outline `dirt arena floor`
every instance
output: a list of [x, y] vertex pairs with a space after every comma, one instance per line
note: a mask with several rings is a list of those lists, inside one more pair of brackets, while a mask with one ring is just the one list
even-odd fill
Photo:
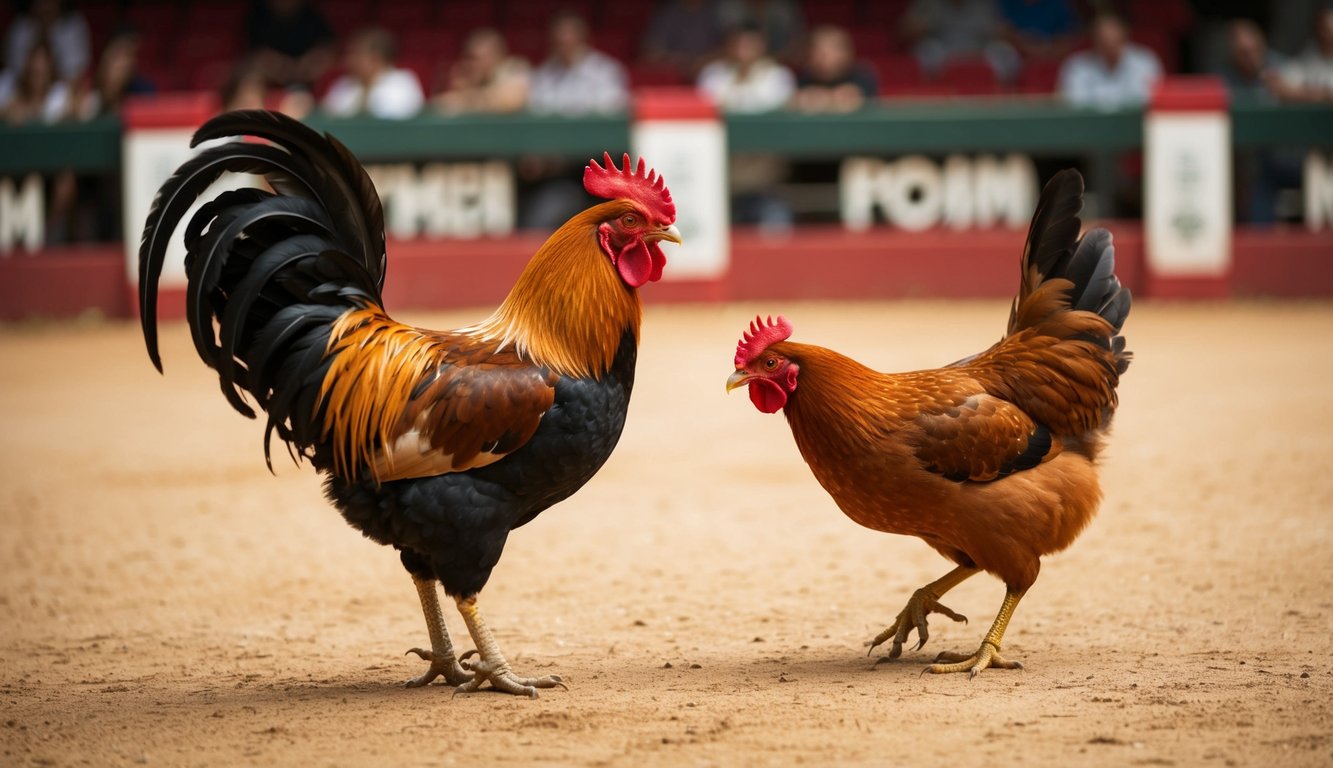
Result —
[[[723, 395], [737, 333], [757, 309], [785, 311], [802, 339], [831, 345], [885, 370], [932, 366], [980, 349], [1000, 334], [1006, 303], [912, 303], [651, 308], [645, 322], [637, 391], [620, 449], [589, 487], [514, 535], [481, 603], [520, 672], [563, 675], [570, 686], [535, 699], [399, 687], [424, 664], [403, 651], [428, 642], [415, 594], [394, 553], [360, 538], [323, 502], [313, 473], [278, 462], [276, 478], [263, 469], [260, 426], [231, 412], [178, 324], [166, 327], [165, 378], [151, 371], [136, 326], [121, 322], [8, 326], [0, 337], [0, 765], [824, 765], [1042, 765], [1317, 766], [1333, 765], [1333, 397], [1333, 304], [1137, 305], [1125, 330], [1137, 357], [1122, 386], [1122, 406], [1104, 471], [1103, 513], [1070, 551], [1049, 559], [1007, 634], [1006, 653], [1028, 665], [1024, 672], [991, 670], [976, 678], [920, 675], [935, 651], [974, 649], [1003, 597], [999, 581], [978, 576], [945, 601], [973, 619], [967, 626], [934, 617], [927, 649], [874, 668], [864, 643], [890, 621], [914, 589], [949, 569], [924, 543], [859, 529], [838, 511], [805, 469], [781, 417], [760, 415], [742, 394]], [[405, 317], [437, 327], [455, 327], [479, 312]], [[451, 631], [468, 648], [460, 620], [449, 611]]]

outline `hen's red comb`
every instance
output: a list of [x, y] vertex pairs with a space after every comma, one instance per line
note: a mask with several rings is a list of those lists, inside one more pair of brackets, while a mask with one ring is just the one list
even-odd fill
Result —
[[772, 344], [789, 339], [794, 329], [785, 317], [779, 315], [775, 321], [770, 315], [766, 323], [761, 316], [757, 316], [739, 341], [735, 358], [735, 366], [740, 368], [748, 365], [761, 355], [766, 348]]
[[636, 172], [632, 170], [629, 153], [623, 155], [623, 170], [617, 168], [608, 152], [604, 154], [605, 167], [599, 165], [595, 159], [589, 161], [584, 174], [584, 188], [592, 195], [611, 200], [623, 198], [633, 200], [644, 208], [655, 220], [667, 224], [675, 223], [676, 210], [669, 191], [662, 177], [654, 170], [647, 169], [644, 159], [640, 156]]

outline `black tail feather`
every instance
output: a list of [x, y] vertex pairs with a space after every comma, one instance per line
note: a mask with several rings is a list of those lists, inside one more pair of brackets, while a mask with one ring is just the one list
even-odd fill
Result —
[[384, 271], [383, 214], [378, 195], [361, 165], [340, 143], [282, 115], [260, 111], [221, 114], [199, 129], [192, 144], [229, 136], [256, 136], [272, 143], [231, 142], [205, 150], [181, 166], [159, 191], [147, 219], [140, 248], [139, 280], [141, 321], [150, 360], [161, 370], [156, 321], [159, 282], [171, 236], [200, 195], [225, 173], [260, 173], [274, 191], [251, 189], [225, 191], [202, 206], [184, 227], [187, 318], [199, 358], [218, 372], [221, 389], [234, 409], [252, 418], [255, 414], [246, 396], [268, 413], [264, 455], [270, 461], [269, 439], [276, 432], [293, 454], [314, 457], [319, 452], [318, 391], [329, 362], [324, 357], [333, 323], [350, 309], [380, 305]]
[[1084, 186], [1082, 176], [1076, 170], [1066, 169], [1056, 174], [1043, 189], [1034, 214], [1021, 264], [1022, 282], [1011, 313], [1009, 332], [1014, 332], [1019, 306], [1042, 284], [1053, 279], [1063, 279], [1073, 283], [1067, 299], [1072, 309], [1096, 313], [1109, 322], [1116, 332], [1108, 343], [1116, 355], [1119, 371], [1123, 374], [1131, 358], [1120, 332], [1128, 315], [1132, 302], [1130, 291], [1122, 286], [1115, 272], [1114, 248], [1111, 233], [1103, 228], [1092, 229], [1079, 238]]

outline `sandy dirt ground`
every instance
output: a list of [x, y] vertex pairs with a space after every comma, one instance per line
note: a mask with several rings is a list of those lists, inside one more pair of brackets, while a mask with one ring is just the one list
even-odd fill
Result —
[[[927, 648], [875, 668], [864, 647], [918, 587], [950, 567], [920, 541], [865, 531], [842, 516], [808, 473], [781, 418], [757, 413], [742, 394], [722, 394], [738, 331], [759, 306], [649, 308], [630, 423], [616, 455], [584, 491], [515, 534], [480, 603], [519, 672], [563, 675], [570, 685], [530, 701], [492, 693], [453, 696], [449, 687], [400, 688], [424, 664], [403, 651], [428, 642], [415, 594], [394, 553], [360, 538], [322, 501], [314, 474], [278, 461], [276, 478], [263, 469], [260, 426], [230, 412], [179, 323], [166, 327], [165, 379], [151, 371], [136, 328], [126, 322], [13, 326], [0, 330], [0, 765], [772, 765], [1333, 765], [1333, 397], [1333, 305], [1179, 305], [1139, 305], [1126, 329], [1137, 358], [1122, 384], [1122, 407], [1103, 473], [1106, 497], [1100, 516], [1071, 550], [1049, 559], [1006, 635], [1006, 654], [1027, 663], [1025, 672], [991, 670], [976, 678], [920, 675], [935, 651], [974, 649], [1003, 597], [999, 581], [978, 576], [945, 601], [973, 619], [968, 626], [934, 618]], [[824, 343], [888, 371], [932, 366], [980, 349], [998, 336], [1008, 309], [1004, 302], [786, 305], [800, 340]], [[407, 317], [437, 327], [455, 327], [479, 312]], [[450, 629], [465, 644], [462, 622], [449, 610]]]

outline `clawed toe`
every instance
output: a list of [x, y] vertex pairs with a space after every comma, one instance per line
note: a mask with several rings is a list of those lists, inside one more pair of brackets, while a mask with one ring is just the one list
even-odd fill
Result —
[[937, 655], [935, 663], [925, 668], [922, 673], [943, 674], [967, 672], [972, 679], [985, 669], [991, 668], [1018, 670], [1024, 669], [1021, 663], [1004, 659], [997, 647], [989, 641], [984, 641], [975, 653], [969, 654], [945, 651]]
[[416, 654], [422, 659], [432, 662], [426, 672], [419, 676], [410, 679], [404, 682], [404, 687], [411, 688], [423, 687], [430, 684], [437, 678], [443, 678], [446, 683], [453, 686], [465, 685], [473, 680], [473, 676], [451, 654], [446, 657], [437, 655], [430, 650], [419, 648], [412, 648], [404, 654]]
[[954, 611], [938, 602], [938, 598], [924, 588], [914, 593], [908, 604], [897, 616], [894, 623], [883, 631], [872, 640], [867, 655], [871, 655], [877, 647], [890, 639], [893, 641], [888, 655], [877, 660], [876, 665], [899, 658], [911, 632], [914, 628], [918, 635], [918, 641], [913, 650], [920, 650], [928, 640], [929, 636], [927, 617], [932, 612], [941, 614], [957, 622], [967, 623], [967, 617]]
[[456, 687], [455, 694], [479, 691], [484, 682], [489, 681], [493, 689], [506, 693], [538, 698], [538, 689], [557, 688], [568, 689], [558, 674], [535, 678], [516, 677], [506, 662], [494, 663], [482, 658], [470, 659], [477, 652], [473, 651], [464, 655], [460, 660], [464, 668], [473, 674], [471, 679]]

